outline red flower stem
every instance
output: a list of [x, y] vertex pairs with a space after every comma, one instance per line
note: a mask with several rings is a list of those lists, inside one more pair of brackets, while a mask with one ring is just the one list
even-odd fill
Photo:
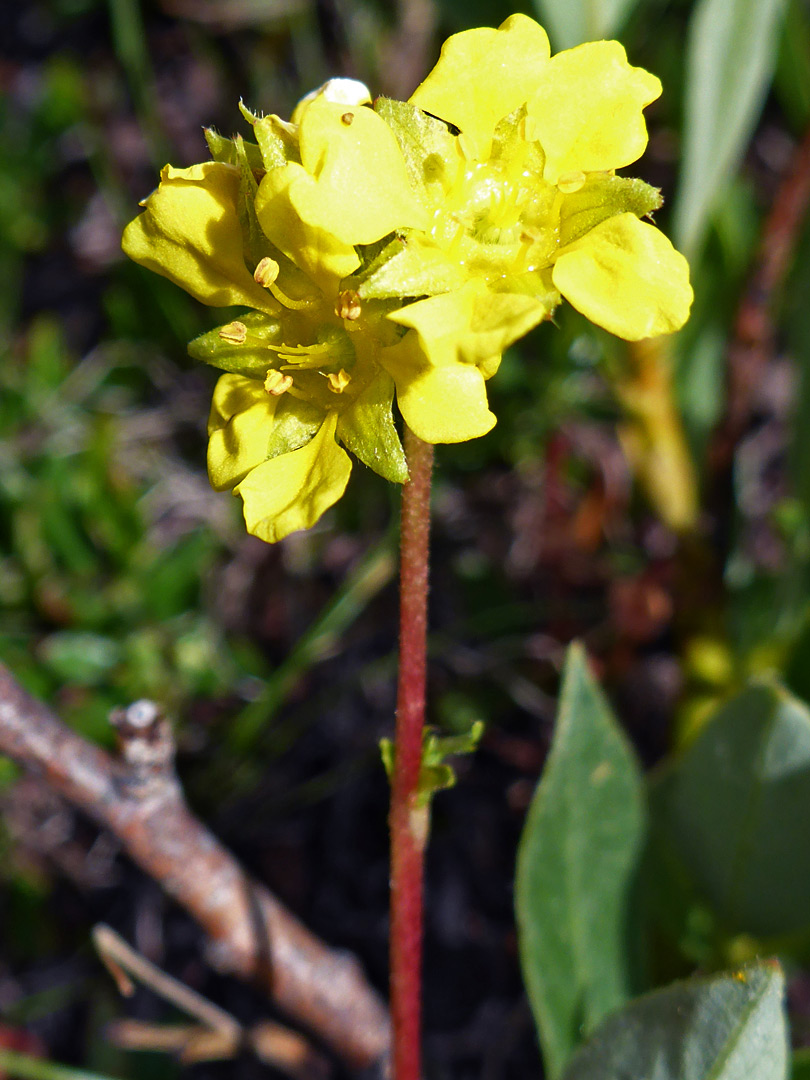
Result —
[[400, 643], [395, 750], [389, 823], [391, 836], [391, 916], [390, 927], [391, 1005], [394, 1043], [393, 1080], [421, 1080], [421, 988], [423, 857], [428, 828], [428, 809], [418, 805], [418, 786], [421, 763], [425, 707], [427, 610], [431, 477], [434, 447], [422, 441], [405, 427], [405, 450], [411, 479], [402, 488], [400, 594]]

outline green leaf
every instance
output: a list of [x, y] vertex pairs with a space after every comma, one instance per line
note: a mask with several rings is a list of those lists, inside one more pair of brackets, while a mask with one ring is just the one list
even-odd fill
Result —
[[445, 758], [475, 752], [484, 731], [484, 722], [477, 720], [472, 723], [469, 731], [452, 736], [440, 736], [431, 730], [426, 730], [424, 734], [422, 758], [419, 781], [419, 793], [417, 805], [428, 806], [433, 795], [439, 790], [446, 789], [454, 786], [456, 782], [456, 775], [452, 766], [446, 763]]
[[738, 972], [680, 982], [641, 998], [607, 1020], [575, 1056], [565, 1072], [563, 1080], [787, 1080], [788, 1056], [787, 1028], [783, 1008], [784, 981], [777, 964], [771, 963], [748, 966]]
[[788, 0], [788, 8], [785, 19], [775, 79], [775, 87], [780, 104], [795, 131], [802, 132], [810, 121], [810, 14], [802, 0]]
[[792, 1060], [791, 1080], [810, 1080], [810, 1050], [806, 1049], [800, 1049], [794, 1052]]
[[692, 15], [688, 33], [685, 102], [683, 163], [674, 212], [676, 244], [692, 260], [700, 253], [710, 215], [749, 142], [776, 65], [778, 39], [786, 0], [700, 0]]
[[549, 32], [555, 51], [570, 48], [587, 41], [615, 37], [622, 27], [639, 0], [533, 0], [539, 19]]
[[682, 864], [700, 893], [732, 930], [761, 936], [790, 933], [810, 926], [810, 848], [807, 843], [807, 823], [810, 818], [810, 710], [778, 685], [761, 684], [744, 691], [715, 713], [683, 755], [659, 775], [650, 792], [656, 836]]
[[644, 832], [644, 812], [641, 781], [635, 757], [589, 669], [582, 647], [575, 645], [569, 650], [554, 737], [548, 761], [533, 799], [519, 847], [516, 886], [516, 903], [521, 963], [549, 1078], [557, 1077], [584, 1033], [589, 1032], [607, 1013], [623, 1004], [630, 994], [628, 909]]
[[0, 1048], [0, 1067], [4, 1075], [22, 1080], [112, 1080], [109, 1076], [67, 1066], [4, 1048]]
[[353, 403], [339, 418], [337, 432], [339, 439], [361, 461], [378, 474], [389, 481], [402, 484], [408, 480], [408, 469], [403, 449], [392, 417], [392, 405], [394, 389], [393, 379], [382, 371], [359, 395]]
[[[453, 767], [445, 762], [445, 758], [475, 752], [484, 731], [484, 723], [476, 719], [467, 732], [451, 736], [440, 736], [430, 729], [423, 730], [423, 744], [416, 805], [421, 808], [427, 809], [434, 794], [438, 791], [454, 787], [456, 782], [456, 775]], [[396, 750], [393, 741], [383, 737], [379, 742], [382, 761], [389, 779], [393, 776]]]

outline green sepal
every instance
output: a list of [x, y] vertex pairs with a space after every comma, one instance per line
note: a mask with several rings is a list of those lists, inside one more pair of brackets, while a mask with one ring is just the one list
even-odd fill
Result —
[[243, 236], [245, 259], [248, 266], [254, 268], [262, 258], [269, 257], [279, 264], [279, 284], [293, 296], [304, 294], [311, 285], [301, 270], [267, 238], [259, 224], [255, 209], [255, 202], [258, 185], [251, 163], [250, 145], [240, 135], [236, 135], [233, 142], [236, 159], [235, 163], [240, 169], [239, 217]]
[[234, 139], [236, 163], [240, 170], [240, 185], [238, 210], [243, 239], [245, 259], [249, 267], [255, 267], [262, 258], [268, 255], [274, 256], [275, 250], [265, 236], [259, 225], [255, 209], [255, 201], [258, 185], [246, 151], [246, 143], [241, 135], [237, 135]]
[[405, 483], [409, 477], [405, 455], [391, 414], [395, 383], [384, 370], [379, 373], [340, 416], [337, 428], [337, 437], [358, 459], [382, 477], [394, 483]]
[[[234, 165], [238, 165], [237, 153], [234, 139], [222, 135], [211, 128], [204, 128], [204, 135], [213, 161]], [[260, 149], [257, 144], [244, 141], [244, 147], [245, 153], [252, 169], [257, 170], [263, 170], [264, 166]]]
[[495, 129], [490, 157], [493, 162], [500, 161], [513, 162], [518, 157], [522, 157], [523, 169], [538, 179], [543, 176], [546, 157], [539, 142], [526, 140], [524, 123], [527, 113], [527, 106], [523, 104], [499, 122]]
[[252, 378], [264, 379], [267, 371], [276, 360], [276, 354], [266, 346], [279, 343], [281, 327], [279, 322], [269, 315], [254, 311], [241, 316], [238, 321], [244, 325], [247, 331], [245, 343], [237, 344], [223, 339], [220, 335], [221, 327], [209, 331], [192, 340], [186, 349], [191, 357], [224, 371]]
[[441, 183], [449, 178], [449, 172], [458, 162], [455, 137], [449, 130], [446, 124], [409, 103], [381, 97], [374, 102], [374, 109], [386, 122], [393, 132], [399, 144], [412, 182], [420, 192], [433, 183]]
[[384, 248], [368, 266], [354, 275], [352, 279], [360, 297], [364, 299], [413, 298], [437, 295], [461, 287], [467, 279], [468, 275], [464, 267], [456, 260], [450, 260], [437, 246], [424, 242], [418, 234], [407, 231], [399, 235]]
[[588, 179], [581, 189], [564, 197], [560, 213], [560, 227], [559, 240], [561, 248], [574, 242], [605, 220], [619, 214], [629, 212], [641, 218], [659, 208], [663, 201], [659, 190], [638, 179], [609, 176]]
[[[432, 796], [438, 791], [448, 789], [456, 784], [456, 776], [452, 767], [445, 762], [446, 757], [475, 752], [484, 731], [484, 722], [476, 720], [468, 732], [452, 736], [440, 736], [430, 729], [425, 729], [423, 735], [422, 760], [416, 802], [417, 807], [424, 808], [429, 807]], [[384, 766], [390, 782], [393, 775], [395, 748], [391, 739], [382, 738], [379, 745]]]
[[252, 126], [260, 152], [262, 164], [265, 170], [286, 165], [289, 160], [301, 162], [294, 125], [284, 122], [276, 115], [258, 117], [240, 101], [239, 107], [243, 116]]
[[325, 411], [303, 400], [285, 394], [279, 403], [274, 416], [273, 425], [267, 448], [267, 459], [274, 458], [301, 448], [311, 441], [320, 429], [325, 419]]

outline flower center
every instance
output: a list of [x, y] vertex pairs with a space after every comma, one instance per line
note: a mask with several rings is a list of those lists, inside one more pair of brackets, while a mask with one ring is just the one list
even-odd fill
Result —
[[489, 162], [465, 161], [460, 167], [455, 179], [434, 211], [430, 234], [434, 242], [471, 271], [492, 281], [544, 267], [550, 264], [558, 242], [560, 200], [554, 188], [537, 175], [524, 167], [518, 156]]

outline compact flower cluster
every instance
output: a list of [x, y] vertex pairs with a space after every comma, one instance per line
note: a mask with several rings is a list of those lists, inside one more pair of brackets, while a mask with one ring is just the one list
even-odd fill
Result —
[[393, 398], [413, 433], [431, 443], [464, 441], [485, 434], [494, 424], [484, 384], [496, 371], [505, 348], [551, 314], [563, 296], [597, 325], [631, 341], [673, 331], [686, 321], [692, 297], [686, 262], [656, 228], [642, 220], [661, 204], [658, 190], [614, 172], [639, 158], [648, 141], [642, 109], [661, 94], [659, 79], [628, 64], [621, 44], [602, 40], [551, 56], [545, 31], [527, 16], [513, 15], [497, 29], [474, 29], [448, 39], [436, 66], [407, 103], [381, 98], [372, 102], [364, 85], [335, 79], [299, 103], [290, 122], [242, 111], [254, 130], [254, 142], [206, 133], [213, 160], [186, 169], [164, 168], [159, 186], [124, 233], [123, 249], [132, 259], [176, 282], [204, 304], [247, 307], [250, 312], [191, 342], [189, 353], [225, 371], [214, 392], [208, 462], [212, 485], [241, 495], [248, 530], [269, 542], [311, 525], [343, 494], [352, 468], [346, 449], [390, 481], [405, 482], [408, 470], [392, 412]]

